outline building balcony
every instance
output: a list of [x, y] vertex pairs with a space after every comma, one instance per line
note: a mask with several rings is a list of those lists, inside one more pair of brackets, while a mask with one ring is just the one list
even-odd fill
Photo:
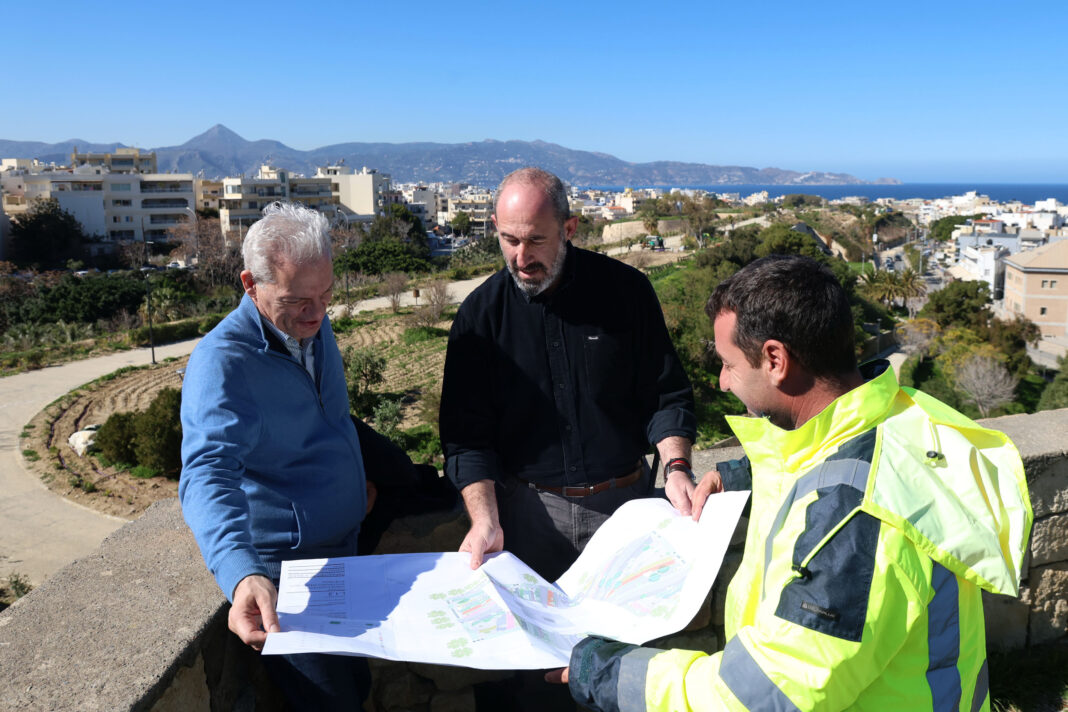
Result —
[[175, 198], [171, 199], [155, 199], [143, 200], [141, 204], [142, 209], [157, 209], [161, 208], [180, 209], [185, 208], [189, 206], [189, 201], [184, 198]]
[[140, 192], [143, 193], [193, 193], [192, 187], [168, 186], [152, 186], [142, 184]]

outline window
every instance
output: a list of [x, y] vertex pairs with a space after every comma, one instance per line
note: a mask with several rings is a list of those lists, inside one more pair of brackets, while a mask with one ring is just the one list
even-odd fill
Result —
[[113, 207], [129, 207], [132, 205], [132, 201], [129, 199], [113, 199], [112, 202]]
[[1040, 307], [1039, 313], [1043, 316], [1046, 315], [1047, 311], [1047, 308], [1045, 307]]
[[1049, 280], [1042, 280], [1041, 284], [1041, 288], [1046, 289], [1044, 288], [1048, 288], [1049, 284]]
[[1050, 280], [1050, 288], [1054, 290], [1057, 286], [1057, 280]]
[[131, 190], [131, 183], [116, 183], [112, 184], [111, 188], [113, 191], [128, 192]]

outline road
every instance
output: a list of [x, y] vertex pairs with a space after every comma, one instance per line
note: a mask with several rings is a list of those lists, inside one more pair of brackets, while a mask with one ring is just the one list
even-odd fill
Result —
[[[0, 524], [0, 581], [6, 581], [10, 574], [17, 572], [36, 586], [67, 564], [94, 551], [105, 537], [126, 521], [101, 514], [72, 503], [53, 493], [23, 467], [23, 460], [18, 448], [19, 434], [26, 423], [53, 400], [81, 385], [122, 367], [150, 363], [150, 349], [137, 349], [23, 373], [0, 379]], [[191, 352], [196, 340], [155, 348], [157, 361], [170, 356], [182, 356]]]

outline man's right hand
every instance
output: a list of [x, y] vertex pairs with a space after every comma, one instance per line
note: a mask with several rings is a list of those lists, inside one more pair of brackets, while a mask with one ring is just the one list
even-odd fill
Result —
[[499, 523], [495, 486], [493, 480], [480, 480], [464, 487], [461, 491], [462, 497], [471, 522], [471, 527], [458, 551], [465, 551], [471, 553], [470, 564], [472, 569], [476, 569], [482, 565], [485, 555], [503, 550], [504, 535]]
[[465, 551], [471, 554], [470, 563], [471, 569], [478, 569], [482, 564], [486, 554], [502, 551], [504, 539], [503, 530], [498, 526], [486, 521], [478, 523], [473, 523], [459, 549], [461, 552]]
[[273, 583], [267, 578], [261, 575], [250, 575], [240, 581], [234, 592], [233, 601], [228, 618], [228, 626], [242, 641], [258, 651], [262, 649], [268, 632], [280, 632], [276, 611], [277, 591]]

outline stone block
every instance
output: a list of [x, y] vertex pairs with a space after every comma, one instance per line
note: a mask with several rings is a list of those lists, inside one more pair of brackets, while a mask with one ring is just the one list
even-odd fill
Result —
[[1051, 514], [1068, 512], [1068, 458], [1048, 456], [1032, 458], [1025, 462], [1031, 503], [1036, 518], [1043, 518]]
[[1027, 591], [1022, 589], [1020, 598], [991, 594], [983, 590], [982, 594], [984, 607], [987, 647], [989, 652], [1006, 652], [1026, 647], [1030, 610]]
[[1068, 564], [1061, 563], [1045, 567], [1031, 569], [1031, 604], [1029, 645], [1035, 645], [1065, 638], [1068, 633], [1068, 572]]
[[1035, 522], [1033, 529], [1031, 547], [1031, 567], [1038, 567], [1057, 562], [1068, 561], [1068, 514], [1058, 514], [1049, 516]]

